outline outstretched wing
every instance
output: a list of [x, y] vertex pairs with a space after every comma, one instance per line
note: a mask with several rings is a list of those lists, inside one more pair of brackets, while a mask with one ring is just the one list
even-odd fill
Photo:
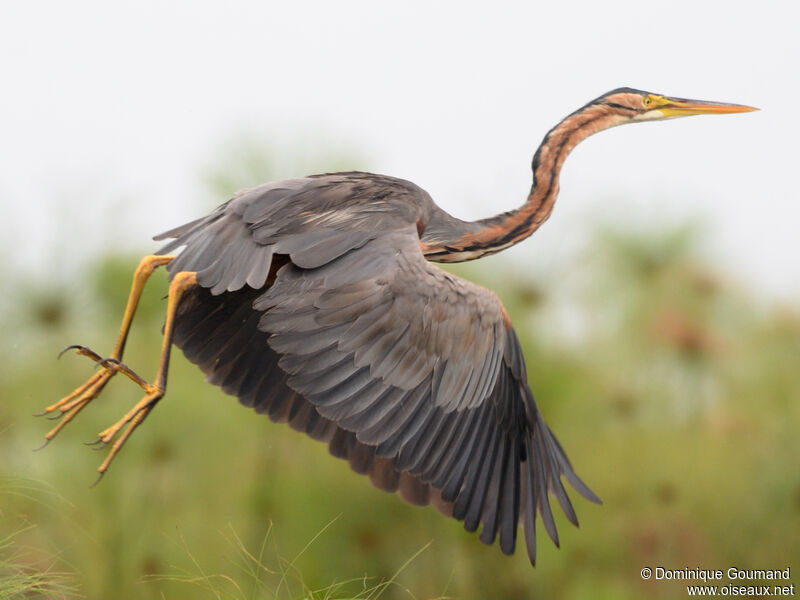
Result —
[[[208, 227], [201, 222], [174, 232], [187, 247], [173, 263], [180, 270], [197, 270], [200, 284], [181, 305], [176, 322], [175, 343], [208, 374], [208, 379], [250, 406], [328, 443], [333, 454], [348, 459], [356, 472], [367, 473], [378, 488], [395, 491], [412, 503], [425, 504], [432, 498], [442, 511], [464, 522], [466, 530], [474, 531], [482, 524], [481, 540], [491, 544], [499, 534], [502, 552], [514, 552], [518, 522], [523, 525], [530, 560], [535, 561], [535, 516], [538, 511], [552, 540], [559, 543], [547, 492], [554, 494], [570, 522], [578, 522], [560, 478], [564, 476], [586, 499], [600, 501], [575, 474], [560, 445], [542, 419], [529, 388], [519, 342], [497, 297], [492, 292], [446, 273], [427, 262], [421, 253], [414, 214], [392, 213], [386, 199], [381, 226], [347, 238], [347, 228], [327, 230], [323, 226], [256, 239], [246, 210], [226, 206]], [[266, 254], [290, 256], [271, 276], [269, 267], [252, 282], [241, 277], [239, 269], [262, 263]], [[312, 245], [292, 244], [292, 236], [313, 235], [329, 241], [317, 246], [315, 260], [307, 260]], [[270, 285], [262, 290], [250, 288], [263, 279]], [[288, 247], [308, 254], [299, 260]]]

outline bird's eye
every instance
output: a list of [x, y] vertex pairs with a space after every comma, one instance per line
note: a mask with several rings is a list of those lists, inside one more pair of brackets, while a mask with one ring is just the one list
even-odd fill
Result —
[[643, 101], [643, 103], [645, 107], [649, 107], [652, 103], [652, 98], [650, 97], [645, 97]]

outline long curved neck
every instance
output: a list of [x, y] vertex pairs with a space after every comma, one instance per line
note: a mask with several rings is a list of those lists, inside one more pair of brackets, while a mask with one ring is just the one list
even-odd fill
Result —
[[559, 190], [559, 174], [564, 161], [575, 146], [590, 135], [629, 120], [616, 113], [610, 105], [599, 103], [592, 103], [571, 114], [548, 132], [535, 154], [532, 162], [533, 182], [527, 200], [520, 208], [473, 222], [460, 221], [442, 211], [433, 215], [421, 239], [423, 252], [428, 260], [440, 262], [462, 262], [497, 252], [513, 245], [530, 236], [550, 215]]

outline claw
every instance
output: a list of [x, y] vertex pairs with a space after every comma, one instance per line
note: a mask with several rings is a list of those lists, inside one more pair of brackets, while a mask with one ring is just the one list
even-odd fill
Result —
[[98, 438], [93, 441], [89, 442], [84, 442], [84, 444], [90, 448], [95, 451], [104, 450], [108, 446], [108, 442], [105, 441], [98, 437]]
[[90, 489], [95, 487], [98, 483], [99, 484], [103, 477], [105, 473], [106, 472], [100, 472], [97, 478], [89, 487]]
[[57, 358], [60, 359], [62, 355], [69, 351], [69, 350], [78, 349], [82, 349], [86, 347], [77, 344], [73, 344], [64, 348], [64, 349], [60, 351]]
[[60, 352], [58, 356], [59, 358], [66, 352], [70, 350], [76, 350], [77, 354], [88, 357], [95, 362], [98, 362], [102, 360], [102, 357], [88, 347], [81, 345], [75, 344], [67, 347]]
[[104, 450], [114, 438], [104, 439], [102, 435], [98, 435], [97, 439], [93, 441], [89, 442], [85, 442], [84, 445], [91, 447], [92, 450]]
[[45, 439], [43, 443], [39, 446], [31, 450], [35, 452], [41, 450], [47, 446], [51, 440], [52, 439]]
[[61, 419], [64, 415], [65, 413], [60, 411], [59, 412], [55, 412], [46, 417], [47, 419], [52, 421]]

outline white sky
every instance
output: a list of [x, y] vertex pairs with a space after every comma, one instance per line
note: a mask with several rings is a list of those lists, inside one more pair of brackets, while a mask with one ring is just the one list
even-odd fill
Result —
[[[461, 218], [480, 218], [521, 204], [530, 184], [529, 161], [543, 134], [563, 116], [607, 90], [626, 85], [674, 96], [752, 104], [763, 111], [744, 115], [705, 117], [617, 128], [587, 140], [567, 159], [554, 216], [533, 238], [511, 252], [513, 259], [539, 264], [571, 255], [593, 222], [680, 223], [688, 216], [703, 219], [707, 226], [707, 253], [737, 279], [769, 296], [796, 297], [800, 292], [800, 206], [797, 189], [800, 80], [797, 2], [603, 2], [437, 2], [281, 2], [4, 2], [0, 11], [0, 216], [3, 250], [11, 251], [11, 268], [63, 268], [66, 263], [117, 243], [145, 249], [151, 235], [197, 216], [197, 206], [211, 205], [199, 178], [235, 131], [275, 140], [276, 149], [340, 140], [345, 149], [361, 149], [373, 170], [410, 179], [429, 191], [442, 207]], [[131, 202], [117, 223], [111, 226], [112, 207]]]

